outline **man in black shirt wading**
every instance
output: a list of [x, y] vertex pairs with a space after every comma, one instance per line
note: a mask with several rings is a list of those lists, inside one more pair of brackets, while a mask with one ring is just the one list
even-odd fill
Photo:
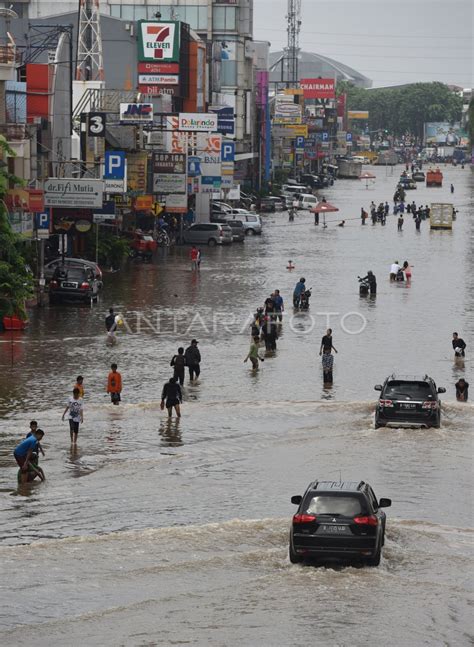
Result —
[[333, 349], [334, 350], [336, 354], [338, 352], [332, 343], [332, 329], [328, 328], [330, 329], [327, 329], [326, 334], [322, 338], [319, 354], [321, 356], [324, 350], [328, 349], [330, 353]]
[[200, 352], [197, 346], [199, 342], [195, 339], [193, 339], [190, 346], [186, 349], [185, 353], [185, 357], [186, 365], [189, 369], [190, 382], [194, 380], [194, 376], [198, 378], [200, 374], [200, 367], [201, 357]]
[[169, 419], [172, 415], [172, 410], [174, 406], [178, 418], [181, 417], [180, 404], [182, 401], [182, 393], [181, 388], [175, 377], [172, 377], [163, 387], [161, 398], [161, 409], [167, 408]]

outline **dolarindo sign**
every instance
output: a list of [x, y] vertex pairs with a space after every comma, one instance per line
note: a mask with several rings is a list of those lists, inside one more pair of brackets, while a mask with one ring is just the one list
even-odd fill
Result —
[[157, 21], [153, 22], [145, 21], [139, 21], [138, 32], [138, 60], [142, 62], [150, 62], [150, 61], [167, 63], [172, 62], [178, 62], [180, 54], [180, 22], [169, 22]]
[[208, 132], [216, 132], [218, 128], [218, 117], [216, 114], [204, 113], [180, 113], [179, 116], [178, 130], [183, 131]]
[[303, 94], [306, 99], [330, 99], [335, 98], [335, 81], [331, 78], [318, 78], [314, 79], [300, 79], [300, 86], [303, 91]]

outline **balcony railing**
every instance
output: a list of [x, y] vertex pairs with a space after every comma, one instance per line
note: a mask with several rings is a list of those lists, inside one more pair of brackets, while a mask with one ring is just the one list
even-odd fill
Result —
[[4, 136], [8, 141], [17, 141], [24, 140], [28, 138], [27, 124], [0, 124], [0, 134]]
[[5, 45], [0, 45], [0, 64], [7, 65], [12, 65], [19, 62], [19, 57], [17, 53], [15, 45], [10, 43]]

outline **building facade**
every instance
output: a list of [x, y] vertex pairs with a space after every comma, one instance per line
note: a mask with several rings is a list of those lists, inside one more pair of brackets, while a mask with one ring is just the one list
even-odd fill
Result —
[[[253, 32], [253, 0], [166, 0], [162, 3], [155, 0], [100, 0], [100, 11], [102, 15], [121, 20], [126, 28], [124, 39], [128, 41], [136, 21], [146, 19], [155, 20], [158, 14], [162, 20], [177, 20], [188, 24], [206, 44], [207, 50], [208, 76], [206, 105], [232, 107], [235, 115], [235, 138], [238, 164], [245, 161], [241, 171], [247, 174], [249, 160], [257, 160], [256, 135], [254, 121], [256, 108], [255, 103], [254, 48], [252, 44]], [[79, 0], [63, 0], [59, 3], [52, 0], [25, 0], [13, 4], [19, 16], [29, 20], [48, 17], [58, 21], [67, 12], [78, 11]], [[119, 51], [113, 58], [121, 70], [131, 70], [132, 83], [136, 66], [130, 63], [130, 55], [121, 59]], [[105, 86], [111, 86], [106, 70]], [[104, 59], [108, 58], [104, 51]]]

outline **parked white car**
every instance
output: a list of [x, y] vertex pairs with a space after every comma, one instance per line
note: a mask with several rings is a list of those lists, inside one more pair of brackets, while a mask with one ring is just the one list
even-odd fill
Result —
[[225, 215], [226, 218], [241, 221], [244, 227], [246, 235], [260, 235], [262, 232], [262, 223], [259, 215], [253, 212], [242, 209], [233, 209], [229, 215]]

